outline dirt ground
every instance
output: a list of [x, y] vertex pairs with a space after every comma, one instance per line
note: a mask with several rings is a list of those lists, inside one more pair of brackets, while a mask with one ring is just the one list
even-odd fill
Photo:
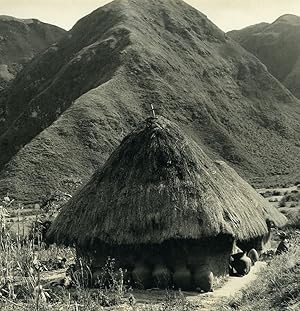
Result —
[[214, 310], [214, 306], [220, 303], [220, 301], [224, 298], [232, 297], [237, 295], [243, 289], [247, 287], [250, 283], [254, 282], [258, 275], [261, 270], [266, 266], [266, 262], [257, 262], [252, 268], [249, 274], [243, 277], [230, 277], [224, 286], [218, 289], [211, 293], [201, 294], [196, 296], [188, 297], [188, 299], [191, 303], [195, 304], [196, 310], [206, 311], [210, 311]]
[[[239, 292], [255, 281], [260, 271], [266, 266], [266, 262], [257, 262], [252, 268], [249, 274], [243, 277], [229, 277], [225, 284], [221, 288], [217, 289], [213, 292], [200, 294], [195, 292], [183, 292], [184, 296], [187, 297], [187, 301], [190, 302], [195, 309], [194, 310], [208, 311], [212, 311], [216, 310], [216, 306], [220, 304], [224, 298], [238, 295]], [[152, 305], [157, 305], [157, 309], [160, 310], [159, 305], [164, 299], [166, 295], [166, 292], [161, 290], [154, 290], [140, 291], [136, 290], [132, 292], [136, 300], [136, 310], [143, 310], [146, 306], [151, 304], [152, 308], [151, 310], [155, 310]], [[132, 308], [127, 305], [122, 305], [116, 310], [123, 311], [132, 310]]]

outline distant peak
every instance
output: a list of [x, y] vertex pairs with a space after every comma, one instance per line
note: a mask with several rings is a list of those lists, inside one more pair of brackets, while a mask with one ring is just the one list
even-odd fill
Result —
[[0, 21], [8, 21], [6, 22], [12, 21], [28, 24], [33, 24], [31, 23], [40, 22], [36, 19], [20, 19], [15, 17], [4, 15], [0, 15]]
[[284, 23], [294, 25], [300, 25], [300, 16], [295, 15], [291, 14], [287, 14], [280, 16], [278, 19], [277, 18], [273, 24], [278, 23]]

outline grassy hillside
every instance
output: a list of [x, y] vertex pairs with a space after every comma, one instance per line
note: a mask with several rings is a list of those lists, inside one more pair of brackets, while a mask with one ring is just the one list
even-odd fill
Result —
[[60, 39], [66, 32], [66, 31], [56, 26], [44, 23], [36, 19], [19, 19], [9, 16], [0, 15], [0, 60], [1, 64], [23, 63], [29, 60], [39, 52]]
[[225, 160], [237, 169], [245, 177], [255, 183], [274, 183], [278, 180], [294, 181], [299, 174], [300, 160], [298, 156], [300, 149], [300, 102], [268, 72], [263, 64], [228, 37], [202, 14], [180, 0], [156, 1], [118, 0], [97, 10], [79, 21], [64, 39], [37, 57], [23, 70], [15, 81], [7, 98], [9, 110], [0, 140], [0, 193], [8, 192], [24, 200], [38, 200], [46, 193], [57, 190], [72, 192], [73, 186], [78, 180], [84, 181], [104, 162], [120, 141], [141, 120], [150, 114], [150, 104], [154, 105], [157, 113], [177, 123], [187, 134], [192, 136], [212, 157]]
[[267, 65], [269, 71], [291, 91], [296, 96], [300, 99], [300, 17], [298, 16], [286, 14], [282, 16], [272, 23], [271, 24], [263, 23], [248, 27], [241, 30], [233, 31], [229, 32], [228, 35], [238, 42], [246, 49], [258, 57], [263, 63]]
[[5, 90], [11, 83], [23, 66], [26, 63], [41, 51], [62, 38], [66, 31], [53, 25], [47, 24], [35, 19], [19, 19], [9, 16], [0, 15], [0, 134], [1, 132], [1, 126], [3, 123], [6, 116], [6, 111], [7, 109], [5, 97]]

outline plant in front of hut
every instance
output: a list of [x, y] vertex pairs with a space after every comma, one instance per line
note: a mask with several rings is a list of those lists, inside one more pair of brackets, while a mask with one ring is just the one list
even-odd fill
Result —
[[127, 272], [116, 268], [116, 267], [115, 259], [108, 258], [104, 266], [96, 270], [91, 268], [89, 264], [78, 258], [77, 265], [71, 265], [66, 274], [70, 276], [75, 291], [73, 297], [80, 305], [86, 305], [86, 298], [89, 297], [89, 304], [92, 302], [104, 307], [111, 307], [127, 301], [127, 295], [131, 290], [126, 281], [124, 275]]

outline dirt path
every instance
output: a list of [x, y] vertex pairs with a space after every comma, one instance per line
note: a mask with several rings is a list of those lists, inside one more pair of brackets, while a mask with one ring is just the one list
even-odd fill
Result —
[[218, 302], [219, 304], [222, 299], [235, 296], [236, 294], [246, 287], [256, 279], [260, 271], [266, 266], [266, 262], [257, 262], [252, 268], [249, 274], [241, 278], [239, 277], [230, 277], [223, 287], [220, 288], [211, 293], [202, 294], [186, 298], [198, 309], [195, 310], [207, 311], [211, 311], [215, 310], [214, 307]]
[[[201, 294], [188, 292], [183, 292], [189, 302], [195, 307], [195, 311], [216, 311], [216, 305], [219, 305], [222, 301], [222, 299], [234, 296], [257, 278], [259, 272], [266, 266], [266, 262], [257, 262], [252, 268], [249, 274], [241, 278], [239, 277], [229, 277], [225, 284], [220, 288], [215, 290], [214, 292]], [[142, 309], [150, 303], [157, 306], [157, 309], [154, 308], [150, 310], [161, 310], [159, 307], [160, 303], [165, 299], [166, 292], [159, 290], [153, 290], [149, 291], [134, 291], [133, 294], [136, 299], [137, 305], [137, 309], [138, 311], [140, 306]], [[128, 307], [124, 306], [118, 310], [126, 311], [133, 310]]]

